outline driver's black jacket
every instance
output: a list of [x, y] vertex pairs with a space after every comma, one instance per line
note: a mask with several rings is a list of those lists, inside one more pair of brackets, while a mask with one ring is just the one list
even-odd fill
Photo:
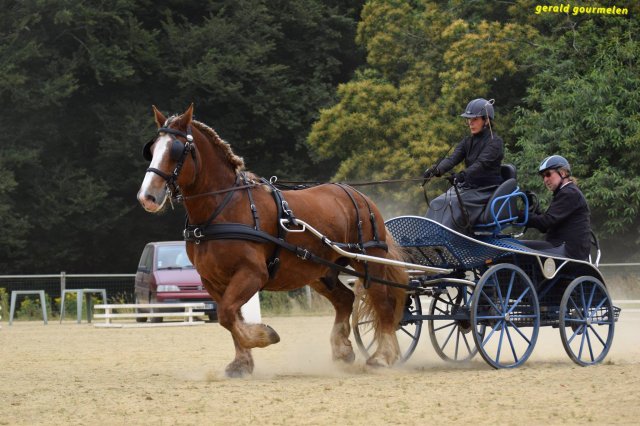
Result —
[[565, 243], [565, 251], [568, 257], [583, 260], [588, 259], [591, 242], [590, 211], [586, 199], [580, 190], [572, 181], [554, 191], [550, 207], [542, 214], [529, 214], [527, 226], [537, 229], [546, 234], [545, 239], [556, 247]]
[[463, 160], [465, 161], [464, 182], [468, 187], [481, 187], [495, 185], [499, 185], [502, 181], [500, 170], [502, 160], [504, 156], [504, 148], [503, 141], [498, 135], [494, 133], [492, 138], [491, 131], [485, 127], [482, 131], [475, 135], [471, 135], [466, 137], [456, 146], [452, 155], [442, 160], [437, 166], [440, 174], [446, 173]]

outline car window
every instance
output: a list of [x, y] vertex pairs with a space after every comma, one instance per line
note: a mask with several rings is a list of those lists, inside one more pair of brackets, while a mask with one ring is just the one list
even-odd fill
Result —
[[149, 245], [145, 247], [141, 256], [140, 261], [138, 266], [138, 270], [146, 271], [150, 271], [151, 269], [152, 263], [152, 259], [153, 247]]
[[192, 264], [189, 260], [184, 246], [159, 246], [156, 259], [156, 269], [170, 269], [189, 268], [193, 268]]

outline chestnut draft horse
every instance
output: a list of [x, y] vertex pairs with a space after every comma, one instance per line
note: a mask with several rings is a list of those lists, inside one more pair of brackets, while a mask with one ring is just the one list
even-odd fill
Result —
[[150, 162], [137, 197], [144, 209], [152, 213], [159, 212], [174, 197], [184, 202], [188, 222], [184, 233], [189, 257], [200, 275], [204, 286], [218, 305], [218, 322], [232, 334], [236, 352], [235, 358], [225, 369], [227, 377], [238, 377], [252, 373], [254, 366], [251, 349], [277, 343], [280, 339], [276, 331], [267, 325], [244, 323], [240, 309], [259, 290], [288, 291], [308, 285], [331, 302], [337, 312], [330, 339], [333, 359], [353, 363], [355, 356], [349, 337], [350, 329], [349, 319], [353, 308], [355, 293], [337, 280], [339, 267], [351, 266], [361, 281], [367, 282], [364, 300], [368, 314], [373, 320], [377, 349], [366, 362], [373, 366], [390, 366], [400, 357], [396, 329], [401, 318], [406, 295], [403, 288], [380, 284], [384, 281], [407, 284], [408, 278], [403, 267], [378, 263], [357, 261], [331, 248], [323, 239], [296, 225], [296, 218], [314, 228], [331, 241], [341, 242], [345, 250], [388, 259], [401, 259], [400, 252], [385, 228], [382, 216], [372, 201], [354, 189], [342, 184], [325, 184], [301, 190], [281, 191], [265, 180], [245, 171], [243, 159], [237, 156], [212, 128], [193, 119], [193, 104], [182, 114], [166, 118], [154, 105], [153, 110], [158, 128], [157, 136], [144, 146], [143, 154]]

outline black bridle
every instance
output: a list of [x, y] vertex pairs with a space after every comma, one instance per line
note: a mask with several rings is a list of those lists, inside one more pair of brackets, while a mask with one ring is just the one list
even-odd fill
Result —
[[[169, 199], [177, 198], [181, 198], [181, 191], [177, 182], [180, 172], [183, 167], [186, 157], [190, 154], [195, 163], [195, 169], [197, 173], [197, 163], [196, 152], [190, 125], [188, 125], [186, 133], [179, 130], [166, 127], [158, 128], [157, 133], [166, 133], [173, 135], [169, 153], [170, 159], [176, 161], [176, 165], [172, 173], [168, 174], [156, 168], [149, 167], [145, 172], [151, 172], [156, 174], [164, 180], [168, 193]], [[152, 160], [151, 146], [155, 143], [157, 137], [152, 139], [144, 145], [142, 154], [145, 160], [150, 161]], [[180, 136], [186, 139], [184, 143], [174, 136]]]

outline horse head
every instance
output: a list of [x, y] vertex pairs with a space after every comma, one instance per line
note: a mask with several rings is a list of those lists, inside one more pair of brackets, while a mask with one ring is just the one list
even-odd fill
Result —
[[154, 105], [153, 110], [157, 127], [157, 135], [146, 144], [143, 149], [143, 156], [150, 164], [137, 196], [139, 201], [145, 210], [154, 213], [162, 210], [168, 198], [175, 196], [180, 196], [181, 188], [187, 187], [194, 182], [198, 167], [197, 151], [192, 124], [193, 120], [193, 104], [182, 114], [167, 119]]

